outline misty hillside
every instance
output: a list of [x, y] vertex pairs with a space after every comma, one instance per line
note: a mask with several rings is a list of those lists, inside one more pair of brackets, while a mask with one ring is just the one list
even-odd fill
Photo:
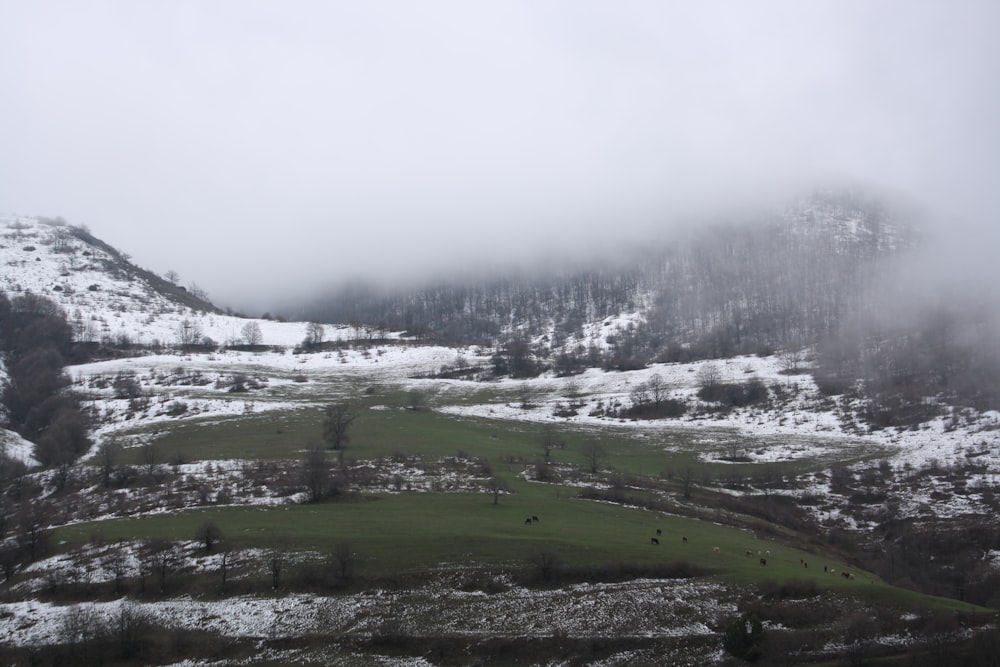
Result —
[[494, 343], [520, 336], [553, 335], [556, 349], [564, 342], [581, 342], [583, 325], [637, 310], [648, 325], [648, 336], [639, 349], [622, 351], [639, 363], [661, 357], [673, 345], [708, 345], [707, 356], [720, 356], [813, 341], [831, 332], [852, 303], [857, 303], [881, 260], [912, 246], [916, 237], [911, 223], [871, 195], [843, 191], [821, 193], [795, 202], [779, 213], [746, 219], [718, 220], [683, 231], [672, 228], [625, 256], [612, 234], [604, 244], [607, 257], [581, 267], [537, 267], [533, 273], [442, 280], [413, 289], [388, 291], [358, 284], [314, 300], [295, 315], [305, 319], [340, 322], [359, 320], [430, 335], [456, 342]]
[[743, 354], [814, 350], [817, 356], [814, 371], [824, 391], [836, 395], [856, 391], [870, 402], [862, 418], [874, 426], [902, 426], [930, 419], [948, 405], [990, 409], [1000, 408], [1000, 352], [995, 309], [978, 288], [947, 292], [933, 282], [915, 280], [929, 270], [924, 259], [933, 249], [922, 247], [918, 213], [866, 192], [827, 191], [797, 200], [779, 213], [716, 221], [663, 234], [623, 261], [609, 238], [607, 260], [576, 267], [538, 267], [536, 272], [443, 280], [408, 289], [386, 290], [357, 284], [314, 300], [295, 314], [303, 319], [361, 323], [454, 343], [497, 345], [527, 363], [500, 370], [526, 376], [549, 369], [558, 374], [574, 374], [589, 366], [621, 370], [642, 368], [650, 363], [725, 358]]

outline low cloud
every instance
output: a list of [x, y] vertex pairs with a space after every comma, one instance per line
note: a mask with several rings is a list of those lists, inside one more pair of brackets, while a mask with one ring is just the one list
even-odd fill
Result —
[[137, 262], [159, 272], [173, 269], [223, 303], [250, 308], [338, 279], [402, 277], [597, 248], [665, 231], [680, 221], [791, 196], [820, 184], [863, 183], [898, 191], [920, 202], [945, 226], [992, 240], [1000, 203], [994, 183], [1000, 170], [1000, 91], [995, 84], [1000, 10], [995, 3], [846, 2], [700, 3], [686, 7], [659, 3], [389, 3], [352, 5], [305, 2], [291, 10], [273, 3], [23, 4], [7, 7], [0, 25], [0, 84], [6, 93], [0, 126], [0, 206], [12, 213], [62, 215], [133, 255]]

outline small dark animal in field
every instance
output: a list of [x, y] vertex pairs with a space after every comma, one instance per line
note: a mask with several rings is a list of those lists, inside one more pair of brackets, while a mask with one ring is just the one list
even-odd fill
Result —
[[682, 542], [685, 543], [689, 542], [688, 541], [688, 538], [685, 536], [682, 537]]
[[532, 524], [532, 520], [531, 517], [529, 517], [525, 519], [525, 525], [530, 525]]
[[760, 558], [760, 562], [759, 560], [761, 566], [766, 566], [767, 564], [767, 562], [765, 558]]
[[748, 549], [745, 551], [745, 555], [748, 557], [752, 557], [753, 555], [753, 550]]
[[659, 541], [656, 537], [652, 537], [651, 540], [651, 544], [654, 545], [659, 545]]
[[851, 578], [851, 574], [847, 571], [843, 571], [841, 574], [845, 579], [849, 579]]
[[808, 569], [808, 563], [804, 561], [803, 560], [803, 564], [804, 568]]
[[657, 536], [663, 535], [662, 534], [662, 530], [658, 528], [656, 531]]
[[534, 515], [533, 515], [530, 517], [532, 522], [538, 522], [539, 520], [538, 516]]
[[826, 565], [825, 564], [823, 568], [825, 573], [826, 572], [828, 571], [828, 566]]

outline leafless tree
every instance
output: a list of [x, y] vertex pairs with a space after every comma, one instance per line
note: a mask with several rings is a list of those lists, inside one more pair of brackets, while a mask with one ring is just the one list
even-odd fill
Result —
[[592, 473], [596, 474], [599, 470], [600, 464], [607, 455], [607, 451], [603, 445], [597, 440], [588, 440], [583, 447], [583, 453]]
[[506, 480], [499, 476], [493, 476], [487, 481], [486, 486], [487, 490], [493, 495], [493, 505], [498, 504], [499, 495], [510, 491], [510, 487]]
[[352, 575], [357, 560], [357, 556], [348, 542], [337, 542], [333, 550], [330, 555], [330, 563], [334, 566], [341, 581], [348, 581]]
[[202, 339], [202, 329], [200, 321], [195, 319], [184, 318], [178, 325], [176, 332], [178, 344], [182, 347], [192, 346], [200, 343]]
[[714, 362], [705, 362], [698, 370], [696, 377], [700, 389], [707, 390], [712, 390], [722, 381], [722, 372], [718, 365]]
[[109, 559], [108, 566], [114, 576], [115, 588], [115, 595], [120, 595], [122, 588], [122, 583], [126, 573], [128, 564], [127, 553], [123, 542], [118, 542], [112, 549]]
[[271, 577], [272, 586], [275, 590], [279, 588], [281, 574], [283, 570], [288, 551], [287, 540], [283, 538], [278, 538], [266, 552], [266, 564]]
[[157, 576], [159, 583], [159, 589], [162, 594], [166, 591], [166, 584], [167, 576], [174, 564], [175, 556], [173, 544], [163, 539], [155, 539], [147, 543], [146, 550], [147, 571]]
[[684, 468], [681, 474], [681, 480], [683, 492], [683, 497], [686, 499], [690, 499], [694, 478], [694, 473], [691, 467], [689, 466]]
[[261, 345], [263, 341], [262, 333], [259, 324], [255, 321], [249, 321], [242, 327], [241, 332], [245, 344], [249, 346], [254, 346]]
[[339, 450], [343, 449], [350, 440], [348, 431], [357, 414], [355, 407], [350, 403], [342, 402], [331, 405], [326, 408], [323, 424], [323, 438], [330, 449]]
[[319, 346], [324, 342], [325, 336], [325, 327], [322, 323], [316, 322], [309, 322], [306, 328], [305, 344], [308, 346]]
[[541, 442], [545, 462], [551, 462], [551, 453], [553, 449], [561, 449], [565, 447], [565, 440], [553, 424], [545, 424], [542, 429]]
[[110, 487], [111, 478], [117, 465], [121, 451], [121, 447], [118, 443], [111, 441], [106, 441], [99, 446], [97, 453], [97, 457], [102, 479], [103, 486], [106, 488]]
[[222, 532], [218, 525], [213, 520], [206, 520], [199, 526], [194, 538], [203, 544], [206, 552], [211, 552], [217, 542], [221, 540], [223, 536]]
[[310, 502], [319, 502], [328, 494], [330, 479], [330, 468], [323, 448], [318, 444], [312, 444], [306, 449], [302, 465], [302, 471], [304, 482], [309, 492]]

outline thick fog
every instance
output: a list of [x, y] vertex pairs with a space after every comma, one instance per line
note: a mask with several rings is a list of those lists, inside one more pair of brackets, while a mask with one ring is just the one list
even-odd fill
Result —
[[1000, 4], [993, 2], [836, 1], [824, 2], [293, 2], [0, 2], [0, 212], [63, 217], [131, 254], [136, 263], [161, 273], [174, 269], [184, 284], [196, 283], [221, 304], [252, 310], [273, 303], [277, 295], [351, 277], [411, 276], [602, 247], [663, 231], [679, 221], [787, 197], [818, 185], [867, 184], [916, 200], [952, 235], [975, 239], [972, 248], [995, 249], [1000, 196]]

